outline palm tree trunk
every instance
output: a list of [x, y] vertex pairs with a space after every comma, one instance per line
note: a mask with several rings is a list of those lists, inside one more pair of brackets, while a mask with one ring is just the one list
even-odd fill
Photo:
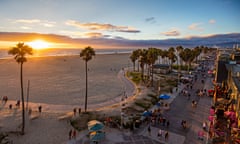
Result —
[[151, 85], [153, 88], [153, 65], [152, 63], [151, 70], [151, 75], [152, 73], [151, 77], [152, 75], [151, 81]]
[[139, 61], [138, 59], [138, 62], [137, 67], [138, 65], [137, 70], [139, 73]]
[[145, 65], [141, 66], [141, 76], [143, 83], [145, 81], [144, 78], [144, 66]]
[[88, 72], [87, 61], [85, 61], [85, 65], [86, 71], [85, 69], [86, 75], [86, 86], [85, 99], [85, 113], [87, 110], [87, 101], [88, 87]]
[[23, 83], [23, 63], [21, 63], [20, 66], [20, 74], [21, 88], [21, 92], [22, 106], [22, 128], [21, 133], [24, 134], [25, 124], [25, 113], [24, 98]]
[[135, 60], [133, 63], [133, 68], [134, 66], [133, 70], [135, 73]]

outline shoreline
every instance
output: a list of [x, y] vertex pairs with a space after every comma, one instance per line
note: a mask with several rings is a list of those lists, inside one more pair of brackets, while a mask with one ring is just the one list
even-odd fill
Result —
[[[26, 57], [29, 58], [34, 58], [41, 57], [39, 58], [47, 57], [51, 57], [60, 56], [58, 57], [65, 56], [79, 56], [81, 49], [60, 49], [54, 48], [56, 49], [52, 49], [34, 50], [33, 48], [34, 54]], [[124, 54], [131, 54], [134, 49], [95, 49], [96, 55], [107, 55]], [[14, 57], [12, 55], [8, 55], [8, 50], [10, 49], [0, 49], [0, 60], [5, 59], [10, 59]], [[51, 52], [51, 51], [55, 51], [53, 52]]]

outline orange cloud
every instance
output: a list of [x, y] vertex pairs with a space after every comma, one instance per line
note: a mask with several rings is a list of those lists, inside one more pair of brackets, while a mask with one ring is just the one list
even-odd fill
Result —
[[94, 32], [90, 33], [86, 33], [85, 36], [89, 37], [98, 38], [103, 37], [102, 33], [99, 33]]
[[135, 28], [130, 27], [126, 26], [116, 26], [111, 24], [107, 24], [93, 23], [82, 23], [72, 20], [68, 21], [67, 20], [66, 24], [72, 26], [85, 29], [92, 30], [100, 30], [111, 31], [122, 32], [135, 33], [139, 33], [140, 31], [135, 29]]
[[166, 36], [179, 36], [180, 34], [180, 32], [178, 30], [174, 29], [172, 29], [172, 30], [160, 33]]

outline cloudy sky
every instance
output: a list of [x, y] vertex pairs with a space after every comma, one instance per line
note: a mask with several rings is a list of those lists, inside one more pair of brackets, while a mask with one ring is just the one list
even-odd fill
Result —
[[[179, 39], [197, 36], [203, 37], [218, 34], [240, 33], [240, 1], [238, 0], [0, 0], [0, 44], [5, 46], [15, 41], [31, 41], [39, 39], [50, 42], [54, 42], [57, 48], [57, 43], [61, 43], [63, 47], [77, 47], [84, 43], [95, 44], [91, 41], [102, 39], [102, 46], [111, 43], [111, 40], [126, 40], [130, 41], [141, 40], [152, 40]], [[35, 36], [30, 36], [33, 32]], [[36, 36], [36, 33], [41, 35]], [[115, 46], [118, 44], [112, 44]]]

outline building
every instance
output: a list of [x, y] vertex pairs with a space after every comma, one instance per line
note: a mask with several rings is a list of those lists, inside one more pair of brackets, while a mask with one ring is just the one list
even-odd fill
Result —
[[163, 74], [167, 74], [171, 72], [171, 66], [167, 64], [154, 64], [153, 67], [153, 71], [154, 73]]

